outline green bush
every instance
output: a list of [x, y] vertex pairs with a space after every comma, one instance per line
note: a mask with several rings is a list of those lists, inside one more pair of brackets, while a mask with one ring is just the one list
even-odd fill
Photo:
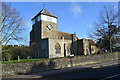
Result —
[[7, 46], [3, 45], [2, 48], [2, 59], [5, 61], [14, 60], [18, 59], [18, 56], [20, 56], [20, 59], [27, 59], [28, 56], [30, 56], [30, 47], [28, 46], [23, 46], [25, 45], [20, 46], [16, 46], [8, 45]]

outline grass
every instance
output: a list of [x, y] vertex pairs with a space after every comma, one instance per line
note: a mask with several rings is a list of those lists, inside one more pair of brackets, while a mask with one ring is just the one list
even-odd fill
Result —
[[68, 57], [59, 57], [55, 58], [43, 58], [31, 59], [20, 59], [19, 61], [17, 60], [3, 61], [0, 61], [0, 64], [10, 63], [14, 63], [25, 62], [33, 61], [46, 60], [54, 59], [65, 58], [70, 58]]

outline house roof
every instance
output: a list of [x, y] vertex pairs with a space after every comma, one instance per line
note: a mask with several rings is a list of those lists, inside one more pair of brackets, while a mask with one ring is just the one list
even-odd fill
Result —
[[93, 40], [89, 39], [88, 40], [91, 45], [95, 45], [95, 42]]
[[78, 41], [87, 40], [88, 41], [90, 45], [95, 45], [95, 42], [93, 40], [89, 39], [83, 39], [85, 38], [81, 39], [76, 40]]
[[42, 9], [36, 16], [32, 18], [32, 20], [36, 18], [38, 16], [42, 14], [45, 15], [57, 18], [58, 17], [54, 15], [46, 9]]
[[72, 38], [72, 34], [63, 32], [58, 31], [58, 39], [61, 39], [59, 38], [64, 37], [64, 39], [71, 40]]

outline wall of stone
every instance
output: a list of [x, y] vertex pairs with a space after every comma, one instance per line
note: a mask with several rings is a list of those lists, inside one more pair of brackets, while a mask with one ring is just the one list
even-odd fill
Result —
[[[49, 41], [48, 40], [49, 44], [49, 58], [62, 57], [64, 57], [66, 53], [66, 56], [69, 56], [70, 52], [69, 54], [67, 49], [68, 47], [72, 42], [71, 40], [59, 39], [48, 39]], [[56, 43], [59, 43], [61, 48], [61, 53], [57, 54], [56, 53], [55, 47]], [[66, 52], [65, 53], [65, 51], [66, 51]]]
[[[47, 21], [43, 21], [42, 19], [41, 24], [41, 35], [42, 39], [47, 38], [51, 38], [55, 39], [58, 38], [57, 28], [57, 24], [52, 22]], [[53, 28], [51, 29], [48, 28], [48, 25], [51, 24]]]
[[83, 51], [84, 55], [90, 55], [89, 42], [87, 39], [83, 39], [83, 47], [84, 53]]
[[118, 55], [120, 54], [120, 53], [116, 52], [117, 53], [109, 53], [101, 54], [86, 56], [75, 56], [71, 58], [65, 58], [53, 59], [45, 60], [35, 61], [27, 62], [11, 63], [3, 64], [2, 66], [3, 72], [3, 76], [7, 76], [20, 74], [29, 73], [44, 71], [48, 70], [57, 69], [63, 68], [83, 65], [88, 64], [96, 63], [108, 61], [119, 59]]
[[39, 55], [43, 58], [49, 58], [49, 48], [48, 50], [49, 47], [48, 38], [43, 39], [40, 41], [42, 41], [41, 50], [40, 54], [42, 55]]

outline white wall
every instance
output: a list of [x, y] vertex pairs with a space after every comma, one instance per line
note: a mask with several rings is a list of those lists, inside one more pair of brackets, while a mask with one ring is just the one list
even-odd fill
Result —
[[43, 15], [40, 15], [34, 19], [32, 20], [32, 24], [34, 24], [39, 21], [41, 20], [48, 21], [52, 22], [57, 23], [57, 18], [52, 17], [45, 15], [41, 14]]
[[41, 16], [41, 20], [50, 21], [56, 23], [57, 23], [57, 18], [52, 17], [45, 15], [42, 14]]

